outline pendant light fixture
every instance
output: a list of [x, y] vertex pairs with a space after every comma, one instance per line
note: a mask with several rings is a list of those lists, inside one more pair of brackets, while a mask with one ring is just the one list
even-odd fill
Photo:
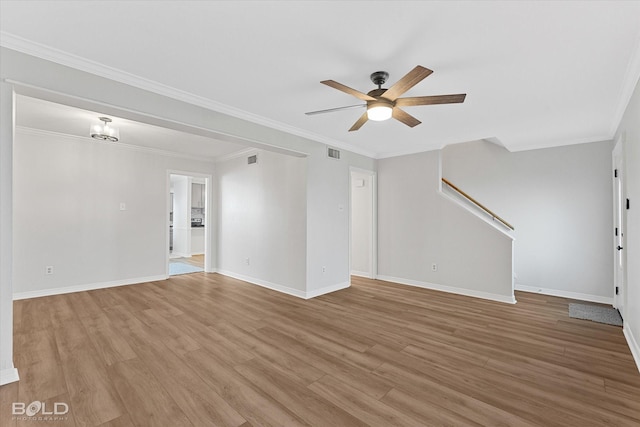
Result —
[[103, 117], [99, 117], [99, 121], [91, 125], [90, 131], [90, 135], [92, 138], [106, 141], [115, 142], [119, 141], [119, 130], [112, 126], [108, 124], [112, 122], [111, 118]]

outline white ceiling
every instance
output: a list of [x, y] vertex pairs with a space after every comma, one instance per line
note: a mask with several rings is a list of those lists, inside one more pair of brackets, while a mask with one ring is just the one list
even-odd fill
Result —
[[[376, 157], [436, 149], [449, 144], [491, 137], [513, 151], [611, 139], [640, 74], [640, 1], [503, 2], [303, 1], [125, 1], [1, 1], [0, 44], [173, 96], [194, 99], [211, 108]], [[406, 111], [424, 122], [412, 129], [396, 121], [368, 122], [358, 132], [346, 132], [362, 112], [350, 110], [309, 117], [304, 112], [360, 103], [355, 98], [318, 83], [329, 78], [366, 93], [374, 87], [368, 75], [377, 70], [389, 71], [391, 85], [419, 63], [435, 72], [412, 89], [405, 96], [468, 93], [464, 104], [406, 107]]]

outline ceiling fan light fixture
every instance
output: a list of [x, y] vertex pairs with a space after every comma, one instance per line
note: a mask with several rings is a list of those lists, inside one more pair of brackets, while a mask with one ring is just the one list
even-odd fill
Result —
[[92, 124], [90, 130], [90, 136], [95, 139], [112, 142], [117, 142], [119, 139], [119, 129], [108, 124], [112, 122], [111, 118], [103, 117], [99, 117], [99, 121]]
[[[387, 89], [381, 87], [390, 75], [386, 72], [380, 70], [370, 75], [371, 81], [379, 87], [366, 93], [358, 91], [333, 80], [326, 80], [319, 82], [328, 86], [355, 97], [366, 102], [367, 111], [359, 117], [349, 130], [350, 132], [359, 130], [368, 120], [377, 121], [382, 121], [392, 118], [412, 128], [420, 124], [419, 120], [406, 112], [401, 108], [405, 107], [426, 105], [463, 103], [467, 94], [461, 94], [409, 97], [400, 97], [405, 93], [434, 72], [422, 66], [418, 65]], [[338, 111], [353, 108], [359, 106], [348, 106], [305, 113], [309, 115]], [[365, 106], [360, 103], [360, 107]]]
[[367, 111], [367, 116], [369, 120], [376, 121], [382, 121], [390, 119], [392, 116], [392, 107], [385, 103], [377, 102], [373, 102], [369, 104]]

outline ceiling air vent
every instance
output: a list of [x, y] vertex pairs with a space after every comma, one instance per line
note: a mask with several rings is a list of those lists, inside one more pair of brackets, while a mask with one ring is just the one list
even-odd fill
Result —
[[257, 155], [252, 155], [247, 158], [247, 163], [249, 164], [253, 164], [257, 163]]
[[339, 160], [340, 158], [340, 151], [336, 149], [328, 147], [328, 151], [327, 153], [329, 158], [331, 158]]

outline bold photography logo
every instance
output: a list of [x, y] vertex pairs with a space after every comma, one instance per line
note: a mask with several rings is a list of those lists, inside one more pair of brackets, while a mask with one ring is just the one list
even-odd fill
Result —
[[59, 419], [69, 412], [69, 404], [62, 402], [54, 402], [52, 408], [47, 406], [44, 402], [36, 400], [28, 404], [21, 402], [12, 402], [12, 414], [14, 417], [18, 417], [22, 419], [26, 418]]

